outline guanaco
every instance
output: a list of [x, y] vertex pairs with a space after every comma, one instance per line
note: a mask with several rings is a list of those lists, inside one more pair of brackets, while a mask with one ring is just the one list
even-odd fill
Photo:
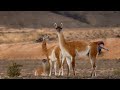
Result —
[[75, 61], [76, 57], [80, 56], [84, 56], [88, 55], [89, 52], [89, 57], [91, 62], [92, 68], [91, 76], [95, 76], [96, 74], [95, 70], [96, 68], [96, 58], [98, 54], [98, 47], [101, 46], [101, 48], [104, 44], [104, 43], [103, 41], [91, 42], [91, 43], [84, 41], [81, 40], [77, 41], [66, 41], [64, 37], [62, 29], [63, 25], [62, 22], [59, 26], [55, 23], [54, 25], [57, 32], [58, 37], [59, 41], [58, 39], [59, 43], [59, 46], [61, 50], [62, 55], [63, 59], [62, 57], [61, 68], [62, 74], [63, 76], [63, 63], [65, 59], [66, 59], [68, 66], [68, 77], [70, 74], [70, 68], [72, 63], [73, 74], [76, 75], [75, 70]]
[[[49, 76], [51, 76], [52, 71], [52, 67], [54, 64], [55, 75], [57, 75], [57, 64], [59, 69], [60, 69], [61, 65], [61, 51], [59, 47], [59, 45], [55, 45], [50, 47], [51, 48], [47, 48], [46, 38], [47, 39], [50, 37], [48, 35], [44, 35], [43, 37], [42, 46], [42, 51], [43, 53], [47, 58], [49, 62], [50, 68]], [[52, 65], [52, 63], [53, 63], [53, 64]]]
[[42, 62], [42, 66], [36, 69], [35, 70], [34, 75], [37, 76], [48, 76], [49, 74], [50, 68], [49, 63], [47, 59], [43, 59]]

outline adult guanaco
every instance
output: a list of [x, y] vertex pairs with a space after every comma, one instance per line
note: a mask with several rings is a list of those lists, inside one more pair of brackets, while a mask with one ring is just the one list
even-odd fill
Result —
[[103, 41], [99, 41], [88, 43], [90, 42], [80, 40], [78, 41], [69, 41], [65, 40], [65, 39], [62, 29], [63, 25], [62, 22], [59, 26], [55, 23], [54, 25], [57, 32], [58, 37], [59, 41], [59, 46], [61, 50], [62, 55], [63, 59], [62, 57], [61, 67], [62, 74], [63, 72], [63, 63], [66, 58], [67, 63], [69, 68], [68, 69], [68, 75], [70, 75], [70, 71], [71, 65], [72, 64], [73, 73], [74, 75], [76, 74], [75, 71], [75, 60], [78, 56], [82, 57], [80, 56], [84, 56], [88, 55], [90, 59], [92, 67], [92, 71], [91, 76], [95, 76], [96, 74], [95, 70], [96, 68], [96, 58], [99, 52], [98, 53], [98, 49], [99, 45], [100, 47], [104, 46], [104, 42]]

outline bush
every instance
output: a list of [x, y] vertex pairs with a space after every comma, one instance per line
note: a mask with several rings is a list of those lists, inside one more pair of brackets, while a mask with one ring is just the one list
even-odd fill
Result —
[[16, 77], [20, 75], [21, 73], [20, 74], [21, 70], [20, 67], [22, 67], [22, 65], [17, 64], [13, 62], [12, 65], [9, 66], [7, 71], [7, 75], [10, 77]]
[[120, 69], [117, 69], [113, 71], [113, 74], [117, 76], [120, 76]]

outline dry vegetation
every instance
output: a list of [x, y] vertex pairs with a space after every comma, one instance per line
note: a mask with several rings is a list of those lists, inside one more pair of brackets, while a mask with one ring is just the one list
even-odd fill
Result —
[[[73, 79], [71, 78], [80, 79], [90, 79], [91, 66], [89, 61], [87, 57], [83, 58], [80, 58], [80, 60], [77, 60], [76, 66], [77, 76], [75, 77], [72, 76], [68, 77], [67, 76], [61, 77], [55, 77], [54, 75], [51, 77], [35, 77], [33, 74], [34, 69], [41, 65], [41, 59], [44, 58], [46, 58], [42, 55], [41, 48], [41, 43], [36, 43], [35, 40], [36, 40], [42, 36], [42, 35], [47, 34], [50, 36], [50, 41], [48, 41], [48, 47], [50, 47], [55, 44], [58, 44], [58, 39], [55, 30], [50, 28], [38, 29], [30, 29], [28, 30], [27, 28], [22, 30], [13, 29], [9, 30], [9, 29], [1, 31], [0, 32], [0, 44], [1, 42], [0, 49], [0, 74], [1, 78], [7, 78], [6, 74], [7, 66], [13, 61], [18, 63], [19, 64], [23, 65], [22, 69], [21, 76], [17, 78], [23, 79], [21, 78], [27, 79], [31, 78], [38, 79]], [[118, 28], [78, 28], [64, 29], [64, 34], [66, 39], [69, 40], [85, 40], [89, 41], [102, 40], [105, 42], [105, 47], [107, 47], [110, 51], [108, 52], [103, 50], [101, 55], [98, 57], [97, 66], [97, 74], [98, 76], [94, 78], [104, 79], [115, 78], [120, 78], [120, 67], [119, 69], [120, 63], [120, 28], [116, 27]], [[65, 70], [66, 72], [66, 67]]]
[[[54, 71], [51, 77], [35, 77], [34, 74], [34, 69], [42, 65], [41, 62], [41, 60], [16, 60], [18, 61], [14, 60], [0, 60], [0, 71], [1, 71], [0, 75], [2, 79], [7, 78], [9, 78], [7, 75], [7, 69], [8, 65], [12, 63], [12, 62], [16, 62], [24, 66], [21, 68], [22, 72], [21, 70], [21, 75], [18, 77], [11, 77], [11, 78], [26, 79], [120, 79], [120, 67], [119, 69], [120, 63], [120, 59], [118, 60], [97, 60], [97, 76], [93, 78], [91, 78], [90, 74], [91, 72], [91, 68], [90, 61], [87, 59], [83, 59], [85, 60], [76, 60], [76, 75], [74, 78], [73, 74], [70, 75], [72, 76], [67, 77], [66, 74], [66, 68], [64, 69], [65, 73], [65, 75], [63, 76], [54, 76]], [[64, 66], [66, 67], [66, 62]], [[71, 69], [71, 74], [72, 72], [72, 71]]]
[[[107, 79], [112, 78], [120, 78], [120, 43], [120, 11], [67, 11], [16, 11], [0, 11], [0, 74], [1, 78], [7, 78], [7, 68], [11, 62], [15, 62], [19, 64], [23, 65], [21, 73], [21, 76], [17, 78], [23, 78], [27, 79], [32, 78], [39, 79], [37, 78], [44, 79], [50, 78], [53, 79], [58, 79], [65, 78], [69, 79], [74, 78], [81, 78], [90, 79], [90, 75], [91, 69], [90, 63], [87, 57], [83, 58], [80, 58], [80, 60], [77, 60], [76, 65], [77, 76], [75, 77], [72, 76], [68, 77], [67, 76], [61, 77], [55, 77], [54, 75], [51, 77], [34, 77], [33, 74], [34, 69], [41, 65], [41, 59], [46, 57], [42, 56], [41, 48], [41, 42], [39, 43], [34, 42], [44, 34], [48, 34], [50, 38], [50, 42], [49, 40], [47, 46], [50, 47], [55, 44], [58, 44], [58, 37], [57, 37], [55, 29], [53, 27], [53, 23], [61, 23], [61, 21], [64, 25], [64, 31], [65, 39], [68, 40], [84, 40], [88, 41], [103, 40], [105, 43], [105, 47], [109, 49], [110, 51], [108, 52], [103, 50], [101, 55], [98, 57], [97, 66], [97, 74], [98, 76], [94, 78], [103, 79], [101, 78]], [[65, 70], [66, 72], [66, 67]]]
[[[57, 41], [57, 36], [55, 30], [52, 28], [35, 29], [32, 29], [26, 28], [21, 30], [17, 29], [8, 29], [0, 30], [0, 41], [1, 45], [3, 43], [12, 43], [27, 42], [33, 42], [40, 37], [45, 34], [48, 34], [49, 35], [51, 40]], [[105, 39], [106, 38], [120, 38], [120, 28], [116, 27], [118, 28], [78, 28], [64, 29], [64, 33], [67, 40], [76, 39], [74, 40], [78, 39], [76, 40], [82, 39], [86, 39], [88, 40], [101, 38]]]
[[[41, 45], [41, 43], [36, 43], [35, 40], [36, 40], [42, 36], [42, 35], [47, 34], [50, 36], [50, 41], [48, 41], [48, 47], [50, 47], [55, 44], [58, 44], [58, 39], [56, 33], [54, 29], [50, 29], [46, 28], [47, 29], [37, 30], [29, 30], [23, 29], [22, 31], [16, 30], [10, 31], [10, 30], [2, 32], [2, 31], [0, 32], [4, 34], [1, 34], [0, 37], [1, 44], [0, 47], [0, 59], [33, 59], [37, 59], [42, 58]], [[103, 51], [104, 55], [101, 57], [99, 58], [108, 59], [119, 59], [120, 57], [119, 55], [120, 51], [120, 28], [86, 28], [81, 28], [79, 29], [66, 29], [65, 28], [64, 33], [66, 40], [85, 40], [89, 41], [102, 40], [105, 42], [105, 46], [110, 50], [109, 52]]]

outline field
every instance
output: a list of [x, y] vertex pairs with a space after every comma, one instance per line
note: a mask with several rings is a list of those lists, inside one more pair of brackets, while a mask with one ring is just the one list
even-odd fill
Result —
[[[58, 76], [60, 77], [54, 75], [54, 70], [52, 76], [50, 77], [35, 77], [34, 74], [34, 69], [40, 66], [41, 65], [41, 61], [39, 60], [16, 60], [18, 61], [14, 60], [1, 60], [0, 63], [0, 68], [1, 74], [0, 74], [2, 79], [8, 78], [6, 74], [7, 68], [10, 63], [11, 65], [11, 62], [15, 62], [23, 65], [20, 77], [17, 77], [19, 79], [120, 79], [120, 60], [98, 60], [97, 63], [97, 68], [96, 73], [97, 71], [97, 76], [92, 78], [91, 77], [90, 75], [91, 71], [91, 66], [89, 60], [76, 60], [76, 76], [73, 76], [72, 69], [71, 72], [71, 76], [67, 77], [66, 74], [66, 68], [64, 69], [65, 73], [64, 74], [66, 75], [62, 76]], [[64, 66], [66, 67], [66, 62]], [[16, 79], [16, 77], [14, 78]]]
[[[0, 74], [1, 78], [7, 78], [6, 72], [7, 68], [11, 62], [15, 62], [23, 65], [21, 73], [21, 76], [17, 78], [24, 79], [67, 79], [93, 79], [90, 77], [91, 69], [91, 65], [88, 58], [86, 57], [80, 57], [80, 59], [78, 60], [76, 60], [76, 70], [77, 74], [74, 78], [74, 76], [72, 76], [72, 70], [71, 72], [71, 76], [69, 77], [66, 76], [66, 63], [65, 66], [65, 76], [61, 77], [55, 77], [53, 74], [52, 77], [36, 77], [33, 75], [34, 69], [40, 66], [41, 64], [41, 59], [46, 57], [42, 56], [41, 47], [41, 43], [36, 43], [35, 40], [36, 40], [42, 36], [42, 35], [47, 34], [50, 36], [50, 40], [48, 42], [48, 48], [55, 44], [58, 44], [58, 38], [54, 29], [50, 28], [36, 29], [37, 30], [29, 29], [28, 31], [26, 27], [25, 29], [21, 30], [12, 29], [10, 30], [1, 30], [0, 33]], [[114, 28], [76, 28], [66, 29], [66, 27], [63, 31], [65, 36], [65, 39], [69, 41], [72, 40], [85, 40], [89, 42], [91, 41], [102, 40], [105, 42], [105, 47], [109, 49], [109, 51], [105, 51], [105, 50], [102, 51], [102, 55], [98, 56], [97, 61], [97, 76], [93, 78], [102, 79], [116, 79], [120, 78], [120, 33], [120, 28], [118, 27]]]

